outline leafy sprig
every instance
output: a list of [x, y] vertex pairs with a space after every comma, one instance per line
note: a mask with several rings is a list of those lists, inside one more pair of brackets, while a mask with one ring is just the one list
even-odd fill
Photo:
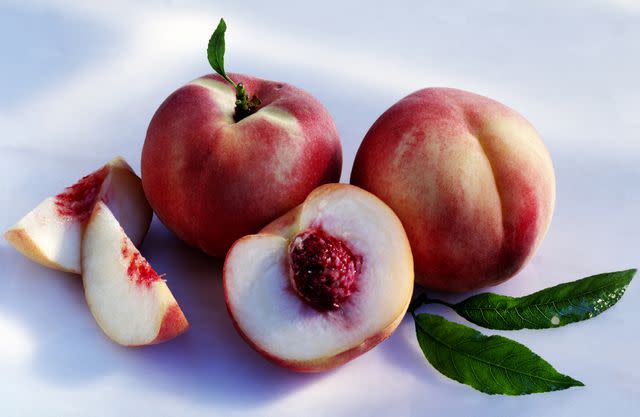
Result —
[[444, 375], [488, 394], [519, 395], [560, 390], [584, 384], [555, 370], [549, 363], [520, 343], [501, 336], [487, 336], [469, 327], [448, 321], [442, 317], [430, 314], [415, 314], [421, 305], [437, 303], [450, 307], [461, 316], [473, 323], [486, 328], [498, 330], [538, 329], [553, 328], [595, 317], [611, 307], [621, 298], [636, 272], [632, 269], [623, 271], [600, 274], [545, 289], [523, 297], [512, 297], [488, 293], [478, 294], [456, 304], [430, 298], [424, 293], [415, 298], [408, 310], [414, 318], [418, 342], [427, 360]]
[[242, 81], [236, 84], [227, 74], [224, 67], [224, 57], [226, 49], [225, 40], [225, 33], [227, 28], [226, 23], [222, 17], [218, 25], [209, 39], [207, 50], [207, 57], [210, 64], [214, 71], [223, 77], [229, 83], [233, 86], [236, 91], [236, 97], [234, 119], [237, 122], [256, 112], [261, 104], [261, 100], [255, 94], [250, 98]]

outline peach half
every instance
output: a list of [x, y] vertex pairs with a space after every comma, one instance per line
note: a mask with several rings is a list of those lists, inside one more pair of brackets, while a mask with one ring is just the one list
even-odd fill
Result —
[[321, 371], [336, 367], [369, 350], [390, 336], [403, 318], [411, 298], [413, 287], [413, 261], [408, 240], [400, 221], [390, 208], [375, 196], [357, 187], [344, 184], [328, 184], [315, 189], [302, 204], [264, 228], [260, 233], [243, 237], [234, 243], [225, 260], [223, 277], [226, 302], [232, 321], [243, 338], [255, 349], [267, 358], [285, 367], [299, 371]]

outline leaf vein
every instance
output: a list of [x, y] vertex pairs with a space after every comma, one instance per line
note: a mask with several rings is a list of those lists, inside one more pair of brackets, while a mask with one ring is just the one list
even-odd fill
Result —
[[544, 314], [538, 305], [535, 305], [536, 309], [540, 314], [546, 321], [550, 321], [551, 319]]
[[[608, 289], [610, 287], [626, 289], [627, 285], [621, 286], [616, 283], [610, 283], [600, 287], [590, 290], [573, 294], [567, 298], [561, 298], [553, 300], [531, 304], [525, 302], [523, 299], [538, 294], [536, 293], [521, 297], [511, 297], [517, 304], [511, 307], [504, 308], [503, 311], [515, 310], [519, 308], [523, 308], [535, 306], [545, 306], [554, 304], [556, 302], [560, 303], [565, 302], [571, 303], [571, 300], [595, 293]], [[490, 305], [479, 305], [475, 307], [465, 307], [463, 311], [488, 310], [497, 310], [497, 308]], [[498, 295], [502, 298], [507, 296]]]

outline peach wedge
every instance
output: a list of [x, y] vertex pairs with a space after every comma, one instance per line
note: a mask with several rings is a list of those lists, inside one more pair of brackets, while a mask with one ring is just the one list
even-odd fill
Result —
[[21, 253], [32, 260], [47, 267], [77, 274], [81, 273], [80, 262], [80, 245], [83, 230], [96, 202], [100, 200], [105, 202], [136, 245], [141, 243], [148, 230], [152, 216], [151, 208], [145, 198], [140, 179], [122, 157], [117, 157], [99, 169], [81, 179], [58, 195], [47, 198], [13, 226], [5, 232], [4, 237]]
[[108, 337], [117, 343], [127, 346], [138, 346], [158, 343], [171, 339], [187, 330], [189, 326], [183, 313], [165, 282], [154, 270], [132, 243], [108, 207], [102, 202], [97, 202], [88, 222], [82, 243], [82, 274], [86, 300], [93, 315], [100, 327]]

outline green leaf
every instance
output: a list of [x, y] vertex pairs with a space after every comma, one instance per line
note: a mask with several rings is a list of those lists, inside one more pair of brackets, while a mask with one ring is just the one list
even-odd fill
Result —
[[446, 376], [488, 394], [496, 394], [519, 395], [567, 389], [573, 386], [584, 386], [581, 382], [559, 373], [547, 362], [522, 344], [501, 336], [488, 336], [468, 327], [448, 321], [440, 316], [428, 314], [414, 316], [418, 341], [427, 360], [439, 371]]
[[225, 40], [226, 22], [221, 18], [219, 23], [212, 35], [208, 43], [207, 54], [208, 60], [211, 66], [217, 73], [223, 77], [235, 87], [235, 84], [227, 75], [224, 68]]
[[501, 330], [534, 329], [552, 328], [595, 317], [615, 304], [622, 296], [636, 272], [634, 269], [624, 271], [605, 273], [548, 288], [526, 296], [517, 298], [489, 293], [484, 293], [473, 296], [457, 304], [451, 306], [457, 313], [469, 321], [485, 328]]

